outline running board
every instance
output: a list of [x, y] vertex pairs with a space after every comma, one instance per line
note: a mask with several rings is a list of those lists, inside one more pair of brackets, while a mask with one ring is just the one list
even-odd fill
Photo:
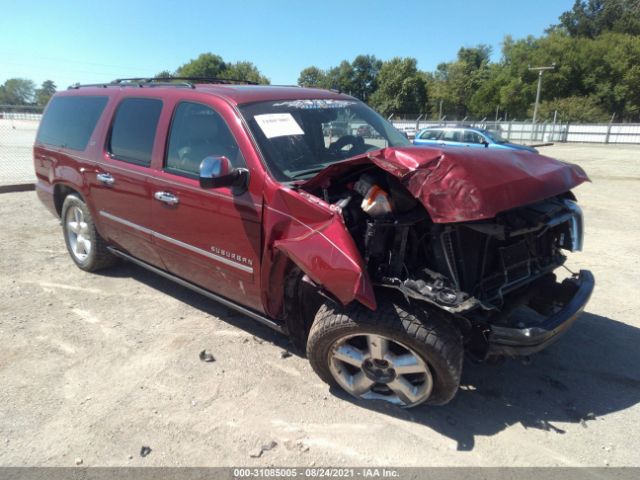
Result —
[[270, 328], [278, 332], [287, 335], [287, 330], [283, 326], [264, 316], [254, 311], [240, 305], [230, 300], [215, 294], [194, 284], [147, 263], [117, 249], [112, 247], [107, 247], [110, 252], [116, 256], [135, 264], [187, 288], [198, 293], [227, 307], [245, 315]]

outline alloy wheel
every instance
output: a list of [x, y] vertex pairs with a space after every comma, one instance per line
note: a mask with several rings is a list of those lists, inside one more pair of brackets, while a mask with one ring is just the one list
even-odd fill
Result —
[[84, 213], [82, 209], [74, 205], [67, 210], [65, 221], [66, 225], [67, 236], [71, 252], [76, 259], [81, 262], [85, 261], [91, 252], [92, 245], [89, 226], [85, 220]]
[[353, 396], [369, 400], [373, 399], [382, 400], [405, 407], [410, 407], [421, 403], [429, 398], [433, 387], [433, 379], [429, 365], [411, 348], [400, 342], [378, 334], [367, 333], [345, 336], [334, 343], [329, 352], [329, 370], [340, 386]]

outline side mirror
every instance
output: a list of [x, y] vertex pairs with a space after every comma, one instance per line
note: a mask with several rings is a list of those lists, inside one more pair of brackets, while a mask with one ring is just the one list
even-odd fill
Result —
[[489, 142], [487, 140], [483, 140], [481, 143], [483, 144], [485, 148], [488, 148], [489, 146]]
[[248, 170], [243, 168], [233, 168], [228, 158], [224, 156], [210, 156], [203, 159], [199, 168], [199, 180], [201, 188], [208, 189], [212, 189], [224, 187], [232, 187], [234, 195], [244, 192], [248, 185]]

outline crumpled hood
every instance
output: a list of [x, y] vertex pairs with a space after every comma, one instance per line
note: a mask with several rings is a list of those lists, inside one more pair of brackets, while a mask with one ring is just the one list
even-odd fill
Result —
[[370, 162], [398, 178], [402, 183], [424, 206], [435, 223], [446, 223], [479, 220], [495, 217], [497, 213], [539, 201], [566, 192], [589, 179], [581, 167], [527, 151], [482, 149], [447, 149], [420, 147], [393, 148], [379, 150], [331, 165], [299, 187], [308, 190], [327, 185], [331, 180], [344, 174], [355, 166]]

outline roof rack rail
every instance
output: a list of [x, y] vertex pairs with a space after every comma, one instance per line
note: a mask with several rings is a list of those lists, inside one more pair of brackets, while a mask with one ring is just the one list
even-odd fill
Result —
[[134, 78], [124, 78], [116, 79], [110, 82], [93, 84], [81, 84], [77, 83], [68, 87], [68, 89], [77, 89], [85, 87], [95, 87], [104, 88], [118, 86], [152, 87], [167, 86], [195, 88], [195, 83], [226, 84], [237, 84], [258, 85], [258, 83], [253, 81], [212, 77], [138, 77]]
[[237, 84], [258, 85], [257, 82], [246, 80], [227, 78], [213, 77], [181, 76], [169, 76], [165, 77], [134, 78], [115, 79], [112, 83], [136, 82], [141, 83], [153, 83], [158, 81], [167, 82], [172, 82], [178, 80], [185, 81], [192, 84], [195, 83], [229, 84]]
[[74, 89], [94, 87], [100, 88], [117, 87], [135, 87], [139, 88], [148, 87], [155, 87], [168, 86], [172, 87], [195, 88], [195, 85], [190, 83], [184, 82], [180, 83], [162, 82], [143, 83], [125, 82], [121, 83], [109, 82], [110, 83], [87, 84], [81, 84], [77, 83], [72, 85], [68, 87], [68, 90]]

